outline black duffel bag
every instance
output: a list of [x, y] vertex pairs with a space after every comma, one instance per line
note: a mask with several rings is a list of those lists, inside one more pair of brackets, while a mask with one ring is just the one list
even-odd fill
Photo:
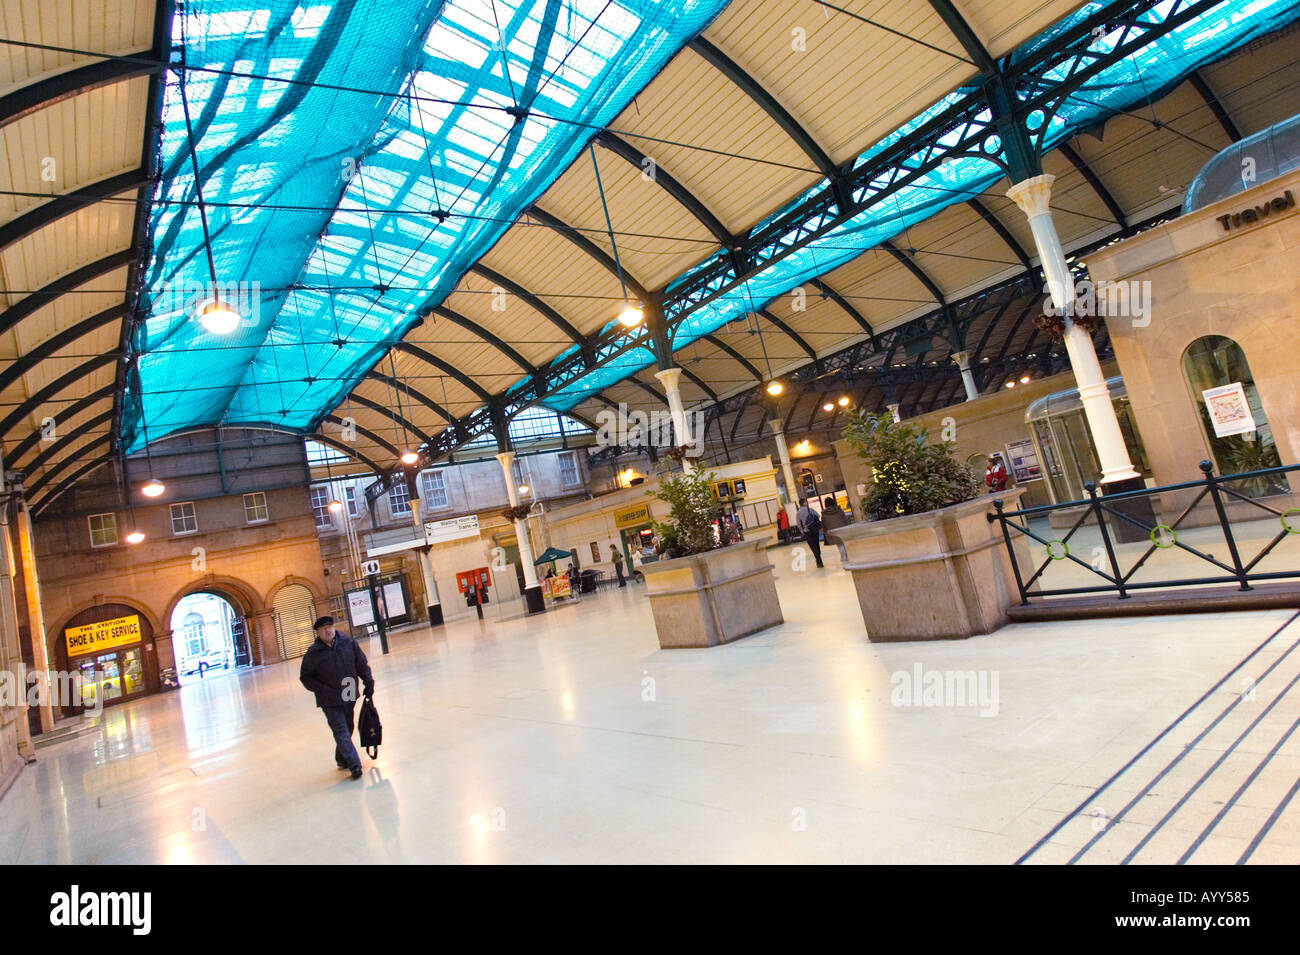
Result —
[[377, 759], [378, 748], [382, 742], [382, 725], [378, 713], [370, 696], [366, 696], [363, 700], [360, 711], [357, 724], [360, 743], [372, 760]]

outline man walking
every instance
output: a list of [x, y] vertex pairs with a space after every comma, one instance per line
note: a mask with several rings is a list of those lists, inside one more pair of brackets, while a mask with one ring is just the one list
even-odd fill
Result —
[[335, 761], [338, 768], [350, 771], [351, 779], [361, 778], [362, 773], [360, 757], [352, 741], [358, 687], [364, 684], [364, 695], [370, 699], [374, 693], [374, 679], [366, 657], [356, 642], [347, 634], [336, 630], [332, 616], [321, 616], [313, 625], [317, 638], [304, 655], [300, 669], [300, 682], [315, 695], [317, 706], [322, 709], [335, 740]]
[[618, 582], [618, 586], [621, 588], [626, 586], [626, 582], [623, 569], [624, 556], [612, 542], [610, 546], [611, 554], [611, 559], [613, 560]]
[[807, 500], [801, 498], [796, 516], [796, 523], [805, 541], [811, 549], [818, 568], [824, 567], [821, 555], [820, 544], [821, 520], [819, 516], [808, 504]]

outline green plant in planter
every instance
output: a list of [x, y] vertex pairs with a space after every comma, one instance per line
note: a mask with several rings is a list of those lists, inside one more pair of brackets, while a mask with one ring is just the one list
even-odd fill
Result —
[[714, 475], [698, 469], [692, 472], [683, 472], [666, 475], [660, 480], [658, 490], [646, 493], [670, 505], [670, 512], [666, 522], [651, 521], [664, 557], [672, 558], [705, 552], [716, 547], [712, 523], [717, 515], [718, 507], [712, 490]]
[[973, 475], [953, 456], [953, 443], [948, 441], [937, 444], [927, 443], [928, 430], [911, 424], [895, 421], [890, 413], [871, 415], [854, 408], [848, 415], [848, 424], [841, 435], [872, 469], [874, 484], [862, 503], [863, 511], [871, 520], [882, 520], [905, 515], [921, 513], [972, 499], [980, 492]]

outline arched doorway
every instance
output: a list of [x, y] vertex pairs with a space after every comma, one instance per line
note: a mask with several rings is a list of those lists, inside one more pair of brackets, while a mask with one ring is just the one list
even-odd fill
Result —
[[228, 599], [217, 593], [204, 591], [188, 594], [177, 602], [170, 619], [176, 676], [181, 685], [232, 674], [237, 668], [249, 666], [252, 662], [245, 619], [241, 613]]
[[[1224, 336], [1210, 335], [1196, 339], [1184, 351], [1182, 358], [1184, 378], [1198, 415], [1204, 440], [1220, 474], [1242, 473], [1278, 467], [1282, 464], [1255, 380], [1244, 352], [1238, 343]], [[1230, 483], [1239, 485], [1235, 490], [1252, 497], [1289, 492], [1289, 483], [1284, 475], [1268, 475]]]

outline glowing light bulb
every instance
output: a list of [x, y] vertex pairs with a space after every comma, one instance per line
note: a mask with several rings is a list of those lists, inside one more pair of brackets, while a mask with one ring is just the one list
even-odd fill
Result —
[[205, 329], [214, 334], [225, 335], [234, 331], [240, 324], [242, 317], [233, 307], [219, 299], [215, 299], [203, 306], [199, 316], [201, 323]]
[[410, 465], [414, 465], [419, 459], [418, 453], [412, 450], [408, 450], [403, 453], [400, 458], [403, 464]]
[[125, 539], [128, 544], [137, 544], [142, 542], [145, 538], [144, 533], [138, 530], [133, 530], [127, 534]]
[[771, 396], [778, 396], [784, 392], [784, 385], [778, 380], [772, 380], [766, 386], [766, 392]]
[[630, 303], [625, 303], [624, 307], [620, 313], [618, 319], [622, 325], [629, 328], [637, 326], [643, 321], [644, 315], [643, 310], [639, 307]]
[[334, 513], [338, 513], [341, 512], [343, 505], [339, 500], [335, 499], [329, 502], [327, 506], [328, 510]]
[[827, 412], [831, 412], [835, 409], [835, 404], [831, 402], [828, 402], [823, 405], [823, 410]]
[[1020, 382], [1022, 384], [1026, 384], [1030, 382], [1031, 378], [1029, 375], [1024, 375], [1026, 376], [1021, 377]]
[[838, 399], [838, 403], [840, 407], [847, 407], [850, 399], [846, 396], [842, 396]]
[[1016, 384], [1015, 380], [1010, 380], [1005, 383], [1005, 387], [1009, 389], [1014, 388]]
[[156, 479], [151, 477], [147, 483], [141, 488], [141, 492], [144, 496], [152, 498], [157, 497], [163, 494], [165, 490], [165, 485]]

